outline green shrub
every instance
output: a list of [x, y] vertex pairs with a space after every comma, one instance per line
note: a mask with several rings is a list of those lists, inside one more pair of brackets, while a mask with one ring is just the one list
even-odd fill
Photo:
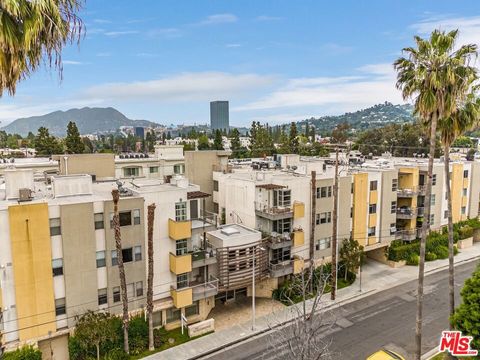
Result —
[[148, 346], [148, 324], [143, 315], [138, 315], [130, 319], [128, 331], [129, 335], [129, 339], [130, 351], [132, 355], [137, 355], [147, 350]]
[[454, 247], [454, 255], [456, 255], [460, 252], [459, 251], [457, 247]]
[[25, 346], [23, 347], [18, 349], [12, 352], [8, 352], [4, 354], [2, 359], [5, 360], [41, 360], [42, 358], [42, 354], [40, 350], [36, 349], [31, 346]]
[[123, 351], [123, 349], [117, 348], [113, 348], [106, 354], [105, 359], [106, 360], [127, 360], [130, 358], [128, 354]]
[[153, 332], [154, 338], [154, 347], [157, 348], [161, 347], [164, 343], [165, 342], [163, 338], [164, 334], [163, 331], [160, 331], [164, 328], [160, 329], [156, 328]]
[[419, 255], [415, 254], [410, 254], [408, 258], [407, 259], [406, 263], [409, 265], [417, 266], [419, 263]]
[[448, 258], [449, 254], [448, 248], [445, 246], [440, 246], [434, 251], [438, 259], [444, 259]]
[[397, 246], [393, 247], [389, 247], [388, 252], [388, 259], [394, 261], [406, 260], [408, 258], [412, 255], [414, 254], [418, 254], [419, 252], [419, 243], [418, 241], [414, 241], [414, 242], [407, 244]]
[[426, 252], [425, 259], [427, 261], [433, 261], [437, 259], [437, 258], [436, 254], [432, 252], [428, 252], [427, 254]]
[[471, 226], [467, 225], [464, 225], [458, 229], [459, 239], [465, 239], [473, 236], [473, 230], [474, 230]]

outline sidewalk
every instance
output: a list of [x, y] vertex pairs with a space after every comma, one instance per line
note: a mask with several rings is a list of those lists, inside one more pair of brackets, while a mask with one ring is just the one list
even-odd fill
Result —
[[[176, 360], [197, 358], [208, 353], [213, 350], [229, 346], [247, 339], [257, 334], [268, 331], [273, 326], [278, 325], [291, 319], [295, 312], [288, 308], [257, 318], [255, 331], [252, 331], [250, 322], [234, 325], [229, 328], [191, 341], [147, 357], [144, 359], [153, 360], [161, 359], [170, 360]], [[394, 269], [372, 260], [365, 265], [362, 270], [362, 291], [360, 292], [359, 278], [349, 287], [338, 290], [336, 300], [332, 301], [326, 295], [322, 307], [324, 309], [331, 309], [401, 284], [418, 278], [418, 268], [413, 266], [406, 266]], [[456, 264], [480, 258], [480, 243], [476, 243], [473, 247], [462, 250], [455, 258]], [[440, 271], [448, 267], [448, 259], [426, 262], [425, 270], [426, 274]], [[307, 309], [311, 307], [311, 302], [307, 301]]]

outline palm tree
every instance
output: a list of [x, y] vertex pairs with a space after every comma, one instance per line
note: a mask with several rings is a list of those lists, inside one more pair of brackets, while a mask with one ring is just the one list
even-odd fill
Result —
[[[464, 104], [459, 104], [460, 108], [448, 117], [439, 120], [439, 124], [441, 140], [444, 148], [444, 167], [447, 201], [448, 223], [448, 236], [449, 258], [449, 312], [450, 318], [454, 313], [455, 309], [454, 286], [454, 242], [453, 229], [452, 206], [450, 179], [450, 161], [449, 157], [450, 153], [450, 147], [457, 137], [474, 126], [473, 125], [478, 122], [478, 117], [480, 113], [479, 104], [474, 93], [469, 93]], [[472, 69], [472, 76], [471, 80], [473, 81], [477, 78], [475, 69]], [[465, 94], [459, 94], [459, 96], [465, 97]], [[458, 102], [463, 102], [460, 98]]]
[[147, 227], [148, 247], [148, 267], [147, 290], [147, 312], [148, 316], [149, 336], [149, 350], [154, 350], [153, 322], [153, 288], [154, 266], [153, 234], [154, 222], [154, 218], [156, 205], [151, 203], [148, 207]]
[[457, 95], [451, 90], [457, 87], [462, 88], [461, 84], [468, 80], [463, 77], [466, 73], [465, 68], [472, 52], [472, 45], [463, 46], [454, 52], [455, 41], [458, 34], [458, 30], [447, 32], [434, 30], [427, 40], [415, 35], [416, 47], [409, 47], [402, 49], [408, 56], [397, 59], [394, 64], [397, 74], [397, 88], [401, 90], [404, 99], [414, 99], [414, 109], [415, 113], [430, 132], [428, 171], [424, 213], [425, 219], [422, 226], [420, 245], [420, 255], [417, 297], [416, 332], [416, 359], [420, 360], [421, 354], [423, 303], [423, 296], [426, 238], [430, 227], [431, 197], [434, 158], [437, 129], [437, 121], [450, 116], [456, 109]]
[[15, 94], [17, 83], [31, 75], [40, 65], [44, 60], [50, 66], [58, 70], [61, 77], [62, 69], [61, 52], [65, 45], [79, 39], [84, 29], [82, 21], [77, 14], [83, 2], [82, 0], [3, 0], [1, 4], [0, 19], [0, 96], [6, 89], [11, 95]]
[[129, 355], [129, 346], [128, 329], [129, 323], [128, 302], [127, 293], [125, 272], [123, 260], [120, 227], [118, 206], [119, 196], [119, 190], [116, 189], [112, 190], [112, 195], [114, 207], [113, 222], [113, 226], [115, 238], [118, 265], [120, 282], [121, 293], [123, 313], [123, 317], [122, 321], [124, 337], [124, 351]]

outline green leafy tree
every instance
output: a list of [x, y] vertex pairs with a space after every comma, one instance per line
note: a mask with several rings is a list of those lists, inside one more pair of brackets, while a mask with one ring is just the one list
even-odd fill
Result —
[[285, 130], [285, 126], [283, 126], [281, 130], [279, 142], [280, 146], [279, 145], [278, 152], [281, 154], [287, 154], [291, 153], [290, 139], [288, 135], [286, 134]]
[[461, 135], [456, 138], [452, 145], [452, 147], [468, 148], [472, 148], [474, 145], [473, 141], [468, 137], [466, 136]]
[[461, 296], [463, 301], [461, 305], [457, 307], [453, 315], [450, 319], [451, 325], [456, 329], [462, 331], [463, 335], [473, 336], [473, 340], [470, 346], [474, 349], [480, 349], [480, 264], [472, 275], [472, 277], [466, 280], [464, 286], [461, 291]]
[[198, 150], [209, 150], [210, 148], [209, 140], [206, 134], [202, 134], [198, 139]]
[[339, 254], [341, 259], [344, 263], [346, 267], [345, 276], [345, 281], [347, 278], [348, 272], [356, 273], [360, 266], [363, 260], [364, 256], [363, 246], [360, 245], [357, 241], [352, 238], [347, 239], [343, 239], [342, 246], [340, 249]]
[[299, 141], [298, 136], [297, 127], [295, 122], [292, 122], [290, 126], [290, 135], [289, 133], [290, 148], [292, 153], [297, 154], [299, 149]]
[[345, 122], [337, 125], [332, 132], [331, 137], [331, 142], [337, 144], [341, 144], [345, 143], [348, 139], [348, 132], [350, 128], [349, 124]]
[[40, 350], [36, 349], [31, 346], [25, 346], [23, 347], [18, 349], [12, 352], [8, 352], [3, 355], [2, 359], [5, 360], [41, 360], [42, 358], [42, 354]]
[[214, 138], [213, 149], [218, 150], [224, 150], [223, 146], [223, 142], [222, 133], [218, 128], [215, 132]]
[[85, 149], [85, 145], [82, 141], [79, 131], [75, 122], [70, 121], [67, 126], [67, 134], [65, 140], [66, 149], [67, 153], [74, 154], [82, 154]]
[[59, 154], [63, 153], [63, 146], [55, 137], [50, 135], [48, 129], [44, 127], [40, 127], [38, 130], [37, 135], [35, 139], [35, 148], [37, 155], [47, 155], [49, 156], [53, 154]]

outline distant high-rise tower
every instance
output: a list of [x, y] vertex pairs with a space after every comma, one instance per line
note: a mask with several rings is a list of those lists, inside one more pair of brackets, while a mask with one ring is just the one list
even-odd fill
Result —
[[211, 101], [210, 104], [210, 120], [212, 132], [218, 129], [229, 131], [229, 101]]

